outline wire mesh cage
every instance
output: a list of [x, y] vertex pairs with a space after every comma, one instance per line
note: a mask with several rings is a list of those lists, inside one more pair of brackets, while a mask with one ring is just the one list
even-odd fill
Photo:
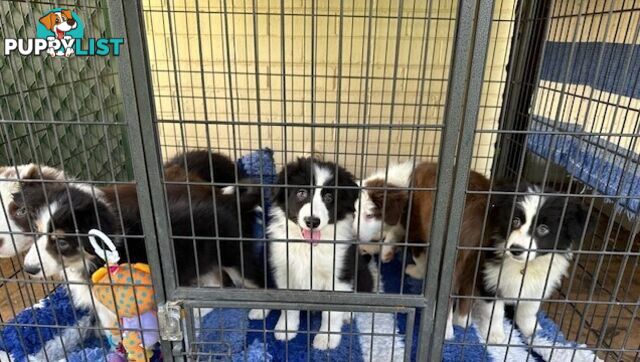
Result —
[[124, 38], [120, 56], [25, 56], [15, 52], [0, 59], [0, 142], [1, 262], [2, 293], [0, 350], [11, 360], [109, 360], [116, 357], [137, 360], [466, 360], [637, 360], [640, 347], [637, 329], [640, 289], [637, 280], [640, 198], [636, 55], [639, 11], [634, 1], [348, 1], [82, 1], [75, 3], [0, 1], [3, 39], [33, 39], [43, 26], [56, 37], [58, 20], [72, 29], [82, 24], [85, 39]]
[[[76, 59], [71, 62], [51, 62], [39, 57], [3, 56], [0, 62], [0, 70], [2, 82], [0, 114], [2, 121], [0, 132], [3, 198], [2, 223], [2, 289], [1, 318], [4, 324], [13, 319], [23, 308], [36, 304], [38, 300], [53, 291], [54, 284], [30, 281], [26, 274], [22, 272], [22, 261], [18, 258], [3, 258], [21, 250], [22, 245], [12, 246], [23, 237], [31, 237], [19, 233], [32, 231], [7, 228], [7, 211], [11, 189], [9, 185], [18, 178], [11, 166], [31, 163], [55, 167], [66, 172], [67, 176], [90, 182], [99, 181], [107, 183], [129, 180], [131, 174], [126, 135], [122, 126], [122, 100], [119, 95], [117, 75], [112, 61], [107, 57]], [[56, 5], [47, 3], [32, 4], [21, 2], [3, 1], [0, 5], [2, 39], [26, 37], [33, 36], [38, 16]], [[88, 37], [102, 37], [107, 32], [108, 11], [104, 4], [98, 2], [78, 5], [86, 22]]]

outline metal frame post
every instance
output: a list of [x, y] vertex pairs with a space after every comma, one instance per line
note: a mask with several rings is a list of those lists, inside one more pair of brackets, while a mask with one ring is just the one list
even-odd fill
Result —
[[462, 218], [470, 162], [473, 150], [473, 140], [479, 107], [493, 10], [493, 0], [483, 0], [479, 1], [461, 0], [458, 7], [455, 44], [446, 104], [443, 139], [438, 173], [437, 192], [435, 203], [427, 270], [428, 281], [425, 292], [426, 306], [421, 316], [420, 327], [422, 339], [429, 342], [419, 344], [417, 361], [437, 361], [442, 359], [442, 347], [447, 316], [453, 268], [455, 264], [457, 239]]
[[[150, 74], [148, 67], [148, 59], [141, 5], [138, 1], [109, 0], [110, 21], [114, 37], [124, 38], [125, 42], [118, 60], [120, 87], [124, 101], [125, 118], [128, 124], [128, 129], [134, 175], [136, 182], [137, 194], [149, 266], [154, 271], [152, 275], [155, 293], [156, 304], [164, 303], [175, 289], [173, 273], [161, 271], [171, 270], [171, 255], [174, 250], [170, 247], [168, 227], [169, 217], [166, 211], [162, 179], [162, 163], [158, 149], [155, 125], [156, 117]], [[163, 358], [168, 361], [172, 360], [171, 343], [162, 341]], [[160, 244], [167, 253], [165, 258], [160, 257]]]

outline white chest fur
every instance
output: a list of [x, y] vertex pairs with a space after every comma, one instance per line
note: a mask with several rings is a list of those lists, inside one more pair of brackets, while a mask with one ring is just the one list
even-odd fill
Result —
[[349, 245], [342, 243], [332, 243], [333, 240], [352, 240], [354, 236], [351, 227], [352, 219], [348, 218], [337, 223], [328, 225], [321, 230], [321, 240], [315, 245], [305, 241], [295, 241], [285, 242], [276, 240], [302, 240], [303, 237], [297, 224], [287, 219], [281, 209], [274, 207], [271, 213], [271, 220], [268, 230], [269, 238], [276, 241], [270, 242], [270, 249], [269, 256], [275, 279], [278, 288], [323, 290], [344, 289], [344, 283], [339, 283], [338, 279], [342, 273], [346, 255]]
[[[525, 262], [517, 261], [508, 256], [503, 258], [501, 263], [489, 263], [485, 264], [484, 273], [484, 281], [487, 288], [492, 291], [496, 291], [499, 297], [510, 298], [521, 298], [544, 299], [548, 298], [555, 289], [559, 287], [563, 277], [567, 273], [570, 263], [568, 259], [565, 255], [555, 254], [546, 254], [528, 262], [525, 270]], [[505, 303], [512, 304], [516, 302], [507, 300]]]

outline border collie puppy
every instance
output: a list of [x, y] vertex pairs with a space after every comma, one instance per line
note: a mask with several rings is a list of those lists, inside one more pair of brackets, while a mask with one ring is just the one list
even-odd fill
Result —
[[[333, 243], [334, 240], [352, 241], [356, 238], [352, 229], [354, 205], [359, 193], [352, 175], [343, 168], [333, 163], [309, 158], [301, 158], [290, 163], [279, 173], [277, 184], [274, 188], [274, 204], [271, 208], [269, 225], [267, 229], [268, 236], [271, 240], [269, 246], [269, 259], [277, 288], [302, 290], [371, 291], [373, 287], [373, 278], [366, 258], [360, 255], [355, 244]], [[322, 350], [335, 348], [340, 344], [342, 323], [349, 317], [348, 313], [336, 311], [323, 311], [320, 329], [313, 342], [314, 347]], [[294, 338], [297, 334], [300, 315], [298, 310], [288, 310], [282, 312], [275, 328], [275, 338], [282, 341]], [[251, 320], [264, 318], [263, 310], [253, 310], [250, 314]], [[339, 187], [353, 187], [346, 190]]]
[[[28, 164], [26, 165], [0, 167], [0, 257], [12, 257], [26, 250], [33, 244], [35, 237], [32, 233], [36, 231], [35, 218], [40, 209], [45, 206], [47, 202], [44, 196], [44, 190], [51, 184], [41, 181], [58, 180], [64, 180], [63, 172], [50, 167]], [[37, 193], [41, 196], [31, 204], [25, 205], [22, 201], [23, 191], [29, 193]]]
[[[410, 160], [403, 163], [390, 165], [388, 170], [379, 170], [362, 182], [361, 201], [356, 202], [357, 216], [353, 226], [362, 242], [382, 241], [382, 246], [368, 245], [363, 252], [376, 253], [381, 250], [381, 261], [387, 262], [393, 259], [397, 243], [404, 242], [406, 229], [409, 242], [429, 243], [436, 191], [414, 190], [411, 194], [411, 211], [407, 211], [410, 194], [406, 187], [410, 186], [418, 188], [436, 188], [438, 164], [425, 162], [413, 167], [414, 161]], [[458, 245], [465, 247], [479, 247], [482, 243], [482, 228], [487, 205], [486, 195], [468, 194], [466, 200]], [[468, 283], [474, 276], [466, 274], [464, 266], [468, 264], [475, 265], [479, 253], [474, 250], [463, 249], [458, 251], [453, 280], [452, 293], [456, 295], [471, 296], [474, 290], [473, 283]], [[426, 272], [427, 262], [426, 247], [411, 247], [414, 264], [406, 265], [405, 273], [416, 279], [424, 279]], [[467, 299], [459, 299], [455, 307], [455, 324], [465, 326], [471, 310], [471, 301]], [[489, 189], [489, 180], [479, 173], [470, 171], [468, 189], [476, 191]], [[449, 339], [453, 338], [453, 302], [451, 302], [445, 338]]]
[[[43, 234], [29, 250], [24, 260], [24, 271], [35, 277], [64, 276], [69, 281], [88, 281], [91, 274], [105, 262], [94, 251], [86, 234], [92, 229], [98, 229], [108, 235], [122, 235], [120, 222], [105, 191], [97, 190], [95, 197], [71, 184], [67, 189], [58, 189], [49, 193], [51, 203], [42, 210], [36, 222]], [[200, 275], [200, 285], [217, 286], [218, 246], [216, 240], [201, 240], [195, 238], [201, 237], [214, 238], [218, 235], [223, 238], [239, 238], [252, 232], [253, 210], [259, 203], [258, 193], [252, 192], [240, 196], [241, 214], [246, 226], [239, 227], [236, 195], [217, 194], [215, 211], [212, 197], [189, 201], [187, 195], [171, 195], [170, 214], [178, 279], [181, 286], [192, 286], [197, 282]], [[241, 285], [243, 281], [239, 281], [244, 266], [245, 285], [249, 287], [263, 285], [263, 278], [259, 272], [251, 243], [221, 240], [219, 244], [223, 271], [235, 282]], [[115, 238], [114, 242], [121, 257], [121, 262], [147, 262], [143, 240], [131, 237], [126, 240]], [[84, 289], [75, 294], [74, 291], [86, 286], [70, 285], [76, 305], [90, 306], [90, 298]], [[135, 220], [124, 220], [127, 235], [143, 235], [138, 216]], [[124, 205], [130, 203], [122, 197], [129, 185], [121, 185], [118, 190]], [[214, 212], [217, 212], [218, 234], [212, 221]], [[197, 261], [194, 245], [197, 250]]]
[[[543, 188], [535, 185], [521, 184], [517, 191], [524, 194], [517, 195], [493, 195], [485, 245], [496, 250], [483, 251], [482, 278], [478, 278], [478, 285], [481, 295], [488, 297], [508, 298], [547, 299], [560, 285], [563, 277], [567, 274], [572, 258], [572, 246], [580, 240], [587, 227], [587, 214], [577, 199], [563, 196], [542, 196], [537, 194], [545, 192]], [[489, 343], [501, 343], [505, 337], [503, 328], [504, 304], [516, 304], [516, 300], [503, 300], [499, 299], [494, 302], [478, 300], [476, 305], [477, 323], [481, 335], [487, 337]], [[519, 301], [515, 313], [515, 322], [524, 336], [529, 337], [535, 333], [536, 317], [541, 301]], [[500, 191], [516, 191], [515, 185], [499, 187]], [[565, 212], [562, 219], [563, 208]]]
[[[73, 284], [75, 282], [88, 282], [93, 271], [103, 264], [102, 259], [93, 250], [86, 235], [92, 228], [97, 228], [110, 235], [120, 233], [116, 216], [112, 213], [103, 193], [98, 189], [90, 191], [76, 184], [60, 185], [51, 185], [47, 192], [47, 198], [50, 203], [41, 209], [36, 220], [40, 235], [24, 257], [24, 271], [34, 278], [61, 276], [67, 281], [72, 282], [69, 286], [70, 293], [76, 306], [87, 307], [92, 306], [89, 285]], [[24, 201], [27, 205], [32, 203], [34, 198], [39, 198], [38, 194], [24, 193]], [[118, 248], [124, 263], [126, 254], [122, 248]], [[121, 246], [122, 241], [116, 240], [116, 245]]]
[[393, 259], [395, 252], [395, 244], [404, 242], [406, 230], [406, 211], [409, 194], [406, 188], [410, 186], [414, 171], [414, 160], [409, 160], [402, 163], [391, 164], [387, 169], [378, 170], [364, 180], [359, 183], [362, 187], [359, 199], [355, 202], [356, 216], [353, 225], [360, 241], [365, 243], [376, 242], [382, 242], [382, 245], [368, 244], [359, 245], [361, 251], [373, 255], [380, 253], [380, 257], [383, 262], [388, 262]]
[[[264, 277], [257, 263], [252, 243], [217, 239], [250, 237], [253, 231], [254, 210], [260, 203], [260, 193], [252, 189], [233, 189], [234, 194], [224, 194], [216, 188], [214, 193], [209, 185], [190, 185], [187, 194], [187, 186], [182, 184], [166, 184], [167, 198], [173, 239], [178, 281], [181, 286], [201, 285], [206, 286], [218, 286], [225, 280], [249, 287], [264, 286]], [[35, 245], [31, 247], [24, 260], [25, 271], [35, 277], [66, 275], [68, 281], [88, 281], [91, 273], [104, 263], [95, 253], [86, 235], [92, 229], [98, 229], [108, 235], [143, 235], [135, 186], [130, 184], [91, 189], [87, 184], [75, 184], [50, 186], [47, 191], [50, 204], [43, 208], [37, 217], [36, 224], [44, 235], [39, 237]], [[115, 238], [114, 242], [123, 262], [147, 262], [144, 241], [140, 237]], [[172, 181], [204, 181], [191, 174], [174, 170], [172, 174]], [[77, 305], [90, 306], [90, 296], [83, 290], [73, 294]], [[27, 192], [23, 201], [26, 206], [32, 204], [39, 195]], [[218, 265], [218, 245], [220, 249], [221, 266]], [[217, 218], [217, 229], [214, 223], [214, 213]], [[242, 228], [238, 218], [240, 214]]]

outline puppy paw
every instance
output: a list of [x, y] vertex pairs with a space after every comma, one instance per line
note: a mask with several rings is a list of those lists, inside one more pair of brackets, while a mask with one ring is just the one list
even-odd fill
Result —
[[320, 333], [315, 336], [313, 343], [313, 347], [320, 350], [334, 349], [337, 348], [340, 342], [341, 338], [340, 334], [334, 334]]
[[261, 320], [265, 319], [268, 314], [269, 314], [270, 310], [260, 309], [251, 309], [248, 315], [248, 319], [253, 320]]
[[286, 325], [285, 318], [281, 317], [276, 324], [274, 332], [274, 336], [277, 340], [282, 341], [288, 341], [296, 337], [297, 333], [298, 325], [292, 325], [292, 321], [290, 320], [288, 325]]
[[455, 338], [453, 326], [448, 324], [445, 330], [445, 339], [448, 340], [452, 340]]
[[462, 315], [455, 313], [454, 316], [453, 324], [465, 328], [469, 325], [471, 325], [470, 317], [469, 314]]
[[526, 337], [530, 337], [535, 334], [535, 333], [538, 328], [538, 326], [536, 326], [536, 322], [535, 318], [531, 320], [528, 320], [520, 325], [518, 323], [518, 327], [522, 334]]
[[297, 336], [297, 332], [293, 332], [276, 331], [274, 334], [275, 339], [281, 341], [289, 341], [296, 337]]
[[422, 270], [414, 264], [408, 264], [405, 270], [405, 273], [411, 277], [417, 279], [423, 279], [424, 277]]
[[383, 263], [387, 263], [393, 260], [395, 255], [396, 254], [392, 251], [388, 252], [383, 252], [383, 253], [380, 258]]
[[504, 336], [504, 331], [501, 329], [493, 329], [493, 327], [491, 331], [489, 334], [487, 341], [487, 343], [492, 344], [499, 344], [504, 343], [505, 335]]

